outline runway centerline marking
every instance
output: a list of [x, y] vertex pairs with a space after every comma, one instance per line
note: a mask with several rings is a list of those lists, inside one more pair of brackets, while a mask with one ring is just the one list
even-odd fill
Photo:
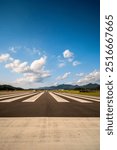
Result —
[[53, 93], [49, 92], [50, 95], [58, 102], [70, 102], [58, 96]]

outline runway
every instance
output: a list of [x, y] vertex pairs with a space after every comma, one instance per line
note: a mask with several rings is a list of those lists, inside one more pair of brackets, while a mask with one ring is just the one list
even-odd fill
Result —
[[63, 93], [57, 93], [49, 91], [38, 92], [34, 92], [30, 91], [32, 92], [24, 92], [20, 93], [16, 92], [16, 94], [10, 94], [0, 95], [0, 117], [99, 117], [100, 115], [100, 102], [99, 98], [95, 97], [85, 96], [76, 95]]
[[99, 125], [100, 127], [100, 118], [99, 120], [100, 112], [100, 102], [99, 97], [82, 96], [77, 94], [59, 93], [58, 92], [46, 91], [39, 92], [35, 91], [24, 91], [22, 92], [8, 92], [0, 95], [0, 149], [3, 150], [34, 150], [40, 150], [38, 149], [45, 150], [79, 150], [77, 149], [86, 150], [99, 150], [100, 144], [100, 140], [99, 136], [100, 130]]

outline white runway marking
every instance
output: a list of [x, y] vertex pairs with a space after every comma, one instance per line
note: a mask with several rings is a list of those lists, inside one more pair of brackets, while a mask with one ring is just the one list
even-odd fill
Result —
[[93, 99], [90, 95], [90, 97], [84, 96], [73, 94], [64, 93], [64, 95], [77, 97], [78, 98], [83, 98], [87, 100], [90, 100], [98, 102], [101, 100], [98, 98], [94, 98], [93, 96]]
[[28, 92], [24, 92], [26, 93], [20, 93], [9, 95], [5, 95], [7, 96], [0, 97], [0, 101], [2, 99], [11, 98], [17, 96], [22, 96], [30, 93]]
[[24, 91], [22, 92], [15, 92], [9, 93], [11, 92], [5, 92], [7, 93], [3, 94], [0, 93], [0, 98], [3, 97], [10, 96], [18, 94], [21, 94], [32, 93], [28, 91]]
[[40, 93], [27, 99], [21, 102], [33, 102], [37, 100], [40, 96], [44, 94], [44, 92]]
[[83, 96], [75, 96], [79, 98], [84, 98], [85, 99], [94, 101], [99, 102], [101, 100], [98, 99], [90, 98]]
[[14, 101], [19, 100], [22, 98], [25, 98], [26, 97], [35, 95], [37, 93], [30, 93], [32, 94], [27, 94], [23, 96], [12, 98], [0, 101], [1, 102], [10, 102]]
[[77, 98], [70, 96], [65, 95], [57, 93], [56, 92], [57, 95], [67, 97], [65, 98], [69, 98], [76, 101], [83, 103], [91, 103], [93, 102], [89, 101]]
[[50, 92], [48, 93], [58, 102], [70, 102], [66, 100]]
[[79, 96], [86, 97], [86, 98], [90, 98], [100, 100], [100, 97], [93, 96], [89, 96], [85, 95], [87, 96], [81, 95], [79, 93]]

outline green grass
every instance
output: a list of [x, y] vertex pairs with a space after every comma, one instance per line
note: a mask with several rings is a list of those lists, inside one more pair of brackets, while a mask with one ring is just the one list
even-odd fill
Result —
[[99, 98], [100, 94], [100, 91], [96, 91], [86, 92], [82, 92], [75, 90], [57, 90], [57, 92], [66, 93], [77, 94], [91, 96], [98, 96]]

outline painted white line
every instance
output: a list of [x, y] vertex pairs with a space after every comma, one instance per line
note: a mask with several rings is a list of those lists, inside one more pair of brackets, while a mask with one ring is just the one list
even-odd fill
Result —
[[30, 93], [32, 94], [27, 94], [23, 96], [12, 98], [0, 101], [0, 103], [3, 102], [10, 102], [14, 101], [19, 100], [22, 98], [25, 98], [26, 97], [35, 95], [37, 93]]
[[50, 92], [48, 93], [58, 102], [70, 102], [66, 100]]
[[79, 98], [83, 98], [87, 100], [92, 100], [98, 102], [100, 101], [100, 99], [96, 99], [91, 97], [87, 97], [86, 95], [86, 97], [84, 96], [72, 94], [64, 93], [63, 95], [73, 96]]
[[81, 96], [94, 99], [100, 100], [100, 97], [99, 96], [95, 97], [97, 96], [89, 96], [85, 95], [87, 96], [79, 94], [79, 96]]
[[30, 93], [28, 92], [24, 92], [26, 93], [19, 93], [11, 95], [8, 96], [8, 95], [1, 97], [0, 96], [0, 101], [2, 99], [11, 98], [17, 96], [22, 96]]
[[34, 96], [30, 97], [30, 98], [23, 101], [21, 102], [33, 102], [37, 100], [40, 96], [44, 94], [44, 92], [40, 93]]
[[77, 98], [70, 96], [65, 95], [57, 93], [56, 92], [57, 95], [67, 97], [65, 98], [69, 98], [76, 101], [83, 103], [91, 103], [93, 102], [89, 101]]
[[22, 92], [17, 92], [9, 93], [11, 92], [6, 92], [6, 94], [0, 94], [0, 98], [3, 97], [10, 96], [18, 94], [21, 95], [19, 94], [29, 93], [31, 92], [25, 91]]
[[82, 98], [89, 100], [92, 100], [98, 102], [101, 100], [97, 99], [96, 99], [83, 96], [77, 96], [75, 97]]

